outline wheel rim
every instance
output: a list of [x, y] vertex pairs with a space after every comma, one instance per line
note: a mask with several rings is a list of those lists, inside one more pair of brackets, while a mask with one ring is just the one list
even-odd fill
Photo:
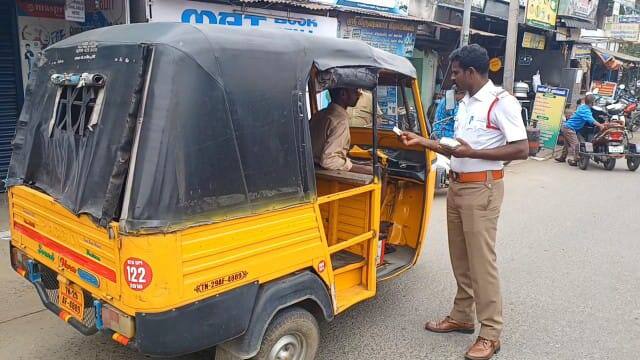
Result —
[[306, 349], [306, 341], [300, 334], [294, 333], [296, 334], [289, 334], [282, 337], [278, 340], [272, 348], [269, 355], [269, 360], [302, 360]]

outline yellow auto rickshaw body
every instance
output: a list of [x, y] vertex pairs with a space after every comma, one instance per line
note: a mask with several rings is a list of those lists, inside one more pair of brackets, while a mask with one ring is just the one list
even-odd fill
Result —
[[[143, 115], [151, 113], [153, 79], [160, 71], [161, 51], [150, 46], [141, 56], [139, 109], [131, 128], [132, 150], [118, 203], [121, 208], [104, 220], [72, 208], [38, 180], [28, 181], [29, 171], [25, 171], [8, 189], [12, 265], [18, 273], [33, 283], [46, 306], [61, 318], [86, 335], [105, 330], [119, 343], [150, 355], [176, 355], [218, 345], [243, 358], [255, 355], [268, 324], [278, 311], [294, 305], [300, 306], [322, 319], [329, 320], [356, 304], [375, 296], [377, 282], [400, 275], [415, 264], [424, 246], [434, 189], [435, 174], [430, 167], [436, 155], [421, 148], [404, 146], [390, 127], [379, 126], [374, 118], [372, 127], [351, 127], [351, 143], [360, 150], [353, 153], [354, 158], [370, 157], [375, 164], [386, 163], [386, 170], [374, 176], [312, 168], [310, 195], [297, 203], [275, 202], [251, 211], [225, 209], [224, 216], [194, 216], [194, 220], [156, 227], [133, 227], [123, 219], [135, 215], [134, 197], [135, 179], [146, 169], [135, 150], [143, 147], [144, 128]], [[377, 76], [377, 85], [395, 87], [404, 112], [394, 117], [399, 123], [413, 112], [413, 123], [402, 128], [428, 137], [417, 81], [411, 72], [394, 69], [394, 61], [405, 67], [407, 60], [376, 52], [370, 65], [339, 63], [330, 66], [317, 59], [307, 70], [306, 92], [295, 96], [308, 106], [305, 122], [319, 109], [325, 70], [345, 67], [364, 68]], [[147, 24], [118, 27], [122, 35], [141, 29], [153, 33], [183, 32], [200, 36], [195, 27], [182, 24]], [[74, 38], [56, 46], [77, 49], [88, 40], [114, 42], [109, 32], [86, 32], [74, 42]], [[341, 45], [343, 40], [332, 39], [321, 42], [323, 46], [337, 42], [340, 49], [347, 47], [369, 60], [372, 49], [361, 43]], [[20, 162], [29, 162], [19, 151], [14, 155], [15, 173], [20, 173]], [[65, 99], [50, 84], [56, 105]], [[26, 124], [21, 131], [32, 137], [38, 131]], [[292, 34], [291, 40], [303, 44], [312, 40]], [[38, 99], [28, 99], [25, 108], [29, 109]], [[64, 129], [52, 127], [51, 138]], [[380, 193], [383, 180], [386, 184], [385, 194]], [[111, 75], [102, 89], [107, 92]]]

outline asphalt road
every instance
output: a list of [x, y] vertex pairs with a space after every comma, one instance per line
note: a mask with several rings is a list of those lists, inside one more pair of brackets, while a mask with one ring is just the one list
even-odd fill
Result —
[[[509, 166], [505, 180], [506, 188], [497, 244], [503, 290], [505, 325], [502, 350], [495, 359], [638, 359], [640, 348], [640, 190], [640, 172], [631, 174], [621, 162], [612, 173], [594, 165], [586, 172], [550, 161], [530, 161]], [[439, 194], [435, 200], [426, 247], [417, 266], [400, 278], [381, 284], [377, 298], [355, 307], [329, 324], [322, 324], [320, 360], [355, 359], [460, 359], [474, 336], [458, 334], [433, 334], [422, 330], [425, 321], [448, 314], [455, 288], [447, 251], [444, 194]], [[9, 271], [6, 243], [0, 246], [0, 349], [0, 359], [144, 359], [103, 336], [84, 337], [42, 308], [32, 287]], [[180, 358], [185, 359], [207, 359], [211, 353], [204, 352]]]

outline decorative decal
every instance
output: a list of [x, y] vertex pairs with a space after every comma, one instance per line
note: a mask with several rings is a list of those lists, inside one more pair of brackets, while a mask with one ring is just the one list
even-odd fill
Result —
[[99, 288], [100, 284], [99, 278], [96, 276], [85, 270], [80, 268], [77, 271], [78, 276], [84, 281], [97, 288]]
[[45, 250], [45, 248], [41, 245], [39, 243], [37, 252], [42, 256], [52, 261], [55, 261], [55, 256], [53, 252], [49, 252]]
[[93, 253], [89, 250], [87, 248], [86, 253], [86, 255], [98, 261], [101, 261], [101, 258], [97, 255]]
[[128, 258], [124, 263], [124, 275], [129, 288], [135, 291], [139, 291], [143, 290], [149, 286], [152, 280], [153, 276], [153, 272], [151, 267], [144, 260], [136, 258]]
[[67, 271], [74, 273], [74, 274], [77, 273], [77, 268], [68, 262], [68, 260], [64, 258], [60, 257], [59, 258], [59, 263], [60, 267]]

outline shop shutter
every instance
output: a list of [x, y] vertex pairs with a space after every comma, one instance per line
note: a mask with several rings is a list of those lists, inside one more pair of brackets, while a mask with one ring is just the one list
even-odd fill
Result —
[[[15, 12], [12, 4], [4, 1], [0, 1], [0, 179], [4, 180], [6, 177], [11, 155], [11, 142], [14, 136], [16, 122], [19, 116], [19, 102], [21, 98], [18, 87], [19, 79], [19, 74], [17, 65], [19, 58], [19, 52], [16, 46], [14, 23]], [[0, 191], [4, 191], [4, 183], [0, 180]]]

